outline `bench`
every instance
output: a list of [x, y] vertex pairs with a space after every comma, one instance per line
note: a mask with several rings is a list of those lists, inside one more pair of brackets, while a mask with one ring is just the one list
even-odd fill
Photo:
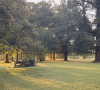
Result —
[[22, 65], [22, 61], [15, 61], [14, 63], [14, 67], [16, 67], [16, 64], [18, 64]]

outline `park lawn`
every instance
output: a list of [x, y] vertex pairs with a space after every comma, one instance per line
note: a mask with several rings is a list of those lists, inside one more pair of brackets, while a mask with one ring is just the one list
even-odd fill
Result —
[[100, 63], [91, 63], [91, 61], [86, 61], [88, 60], [82, 61], [77, 60], [69, 61], [68, 62], [57, 60], [59, 61], [52, 61], [38, 62], [37, 66], [29, 67], [15, 68], [13, 67], [13, 63], [5, 63], [1, 61], [0, 62], [0, 90], [100, 90]]

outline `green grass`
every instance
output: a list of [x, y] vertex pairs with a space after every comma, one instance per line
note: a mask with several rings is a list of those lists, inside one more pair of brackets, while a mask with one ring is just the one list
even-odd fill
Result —
[[51, 61], [39, 62], [37, 66], [33, 67], [14, 68], [13, 67], [13, 63], [6, 63], [0, 62], [0, 90], [100, 90], [100, 64], [96, 63], [91, 63], [91, 61], [80, 61], [76, 60], [78, 61], [71, 61], [67, 62], [61, 61]]

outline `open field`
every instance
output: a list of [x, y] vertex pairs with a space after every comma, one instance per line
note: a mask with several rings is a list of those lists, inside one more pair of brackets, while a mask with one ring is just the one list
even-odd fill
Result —
[[88, 60], [83, 61], [77, 60], [73, 60], [66, 62], [59, 60], [55, 61], [52, 61], [38, 62], [38, 65], [34, 67], [27, 67], [17, 68], [13, 68], [13, 63], [5, 63], [1, 61], [0, 62], [0, 90], [100, 90], [100, 63], [91, 63], [91, 61], [86, 61]]

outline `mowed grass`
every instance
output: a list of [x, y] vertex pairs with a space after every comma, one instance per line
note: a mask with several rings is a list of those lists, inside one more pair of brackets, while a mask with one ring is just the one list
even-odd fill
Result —
[[76, 60], [66, 62], [59, 60], [57, 61], [52, 61], [38, 62], [38, 65], [33, 67], [27, 67], [17, 68], [13, 68], [13, 63], [5, 63], [1, 61], [0, 64], [0, 90], [100, 90], [100, 63], [91, 63], [91, 61], [82, 61]]

